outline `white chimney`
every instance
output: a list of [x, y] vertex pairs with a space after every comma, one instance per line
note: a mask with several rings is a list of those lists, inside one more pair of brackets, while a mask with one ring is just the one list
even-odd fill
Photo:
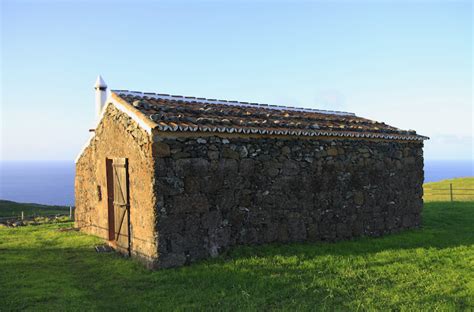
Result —
[[101, 114], [107, 98], [107, 86], [106, 84], [100, 75], [98, 75], [96, 82], [94, 86], [95, 90], [95, 95], [96, 117], [98, 121], [99, 119]]

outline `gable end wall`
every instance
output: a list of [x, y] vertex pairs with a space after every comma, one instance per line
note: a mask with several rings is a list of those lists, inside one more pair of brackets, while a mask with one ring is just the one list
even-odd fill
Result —
[[[108, 235], [108, 218], [106, 168], [106, 158], [123, 157], [128, 159], [131, 230], [131, 238], [132, 254], [148, 261], [156, 257], [155, 218], [154, 209], [156, 205], [153, 193], [154, 176], [153, 171], [154, 163], [152, 153], [152, 144], [149, 134], [140, 128], [134, 120], [110, 103], [106, 108], [100, 123], [97, 127], [94, 136], [76, 163], [75, 189], [76, 209], [75, 213], [76, 225], [83, 231], [107, 239]], [[99, 201], [98, 186], [103, 198]]]

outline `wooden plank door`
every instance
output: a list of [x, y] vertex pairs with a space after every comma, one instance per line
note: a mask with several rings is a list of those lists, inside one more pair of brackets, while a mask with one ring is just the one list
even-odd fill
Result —
[[108, 216], [108, 241], [115, 241], [115, 228], [114, 205], [114, 189], [113, 184], [114, 186], [113, 171], [113, 160], [108, 158], [106, 160], [106, 166], [107, 188], [107, 202], [108, 212], [107, 210]]
[[114, 239], [117, 247], [130, 253], [130, 216], [128, 170], [128, 163], [126, 158], [114, 158], [112, 163], [113, 183], [113, 196], [114, 218], [114, 232], [115, 236]]

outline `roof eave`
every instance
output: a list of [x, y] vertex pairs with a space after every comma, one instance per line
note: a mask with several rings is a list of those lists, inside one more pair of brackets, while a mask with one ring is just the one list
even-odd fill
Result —
[[201, 133], [209, 135], [209, 133], [224, 134], [260, 135], [264, 135], [288, 137], [331, 137], [338, 138], [361, 139], [372, 139], [392, 141], [422, 142], [429, 139], [428, 137], [420, 135], [408, 135], [392, 133], [360, 132], [347, 132], [324, 130], [289, 129], [284, 129], [248, 128], [247, 127], [241, 128], [225, 127], [202, 125], [198, 125], [194, 127], [185, 127], [177, 125], [174, 126], [163, 123], [164, 124], [157, 124], [156, 129], [161, 132], [168, 133]]

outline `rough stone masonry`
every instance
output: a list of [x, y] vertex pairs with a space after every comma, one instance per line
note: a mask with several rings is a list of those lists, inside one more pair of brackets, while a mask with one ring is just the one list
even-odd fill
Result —
[[257, 244], [277, 242], [318, 241], [332, 241], [351, 238], [362, 235], [377, 236], [419, 226], [421, 221], [423, 168], [422, 143], [415, 143], [344, 139], [315, 140], [311, 139], [253, 138], [221, 138], [214, 136], [191, 138], [187, 137], [165, 138], [155, 143], [156, 165], [157, 222], [159, 267], [179, 266], [200, 259], [216, 255], [230, 247], [239, 244]]
[[[106, 84], [99, 80], [97, 95], [100, 118], [92, 136], [76, 161], [76, 226], [85, 232], [99, 236], [118, 251], [142, 260], [151, 268], [177, 267], [197, 260], [216, 256], [232, 246], [278, 242], [334, 241], [361, 236], [378, 236], [420, 226], [421, 221], [423, 170], [423, 137], [412, 130], [402, 130], [348, 113], [281, 107], [272, 107], [258, 104], [220, 101], [138, 92], [114, 91], [105, 99]], [[126, 171], [113, 166], [117, 159], [127, 164]], [[118, 190], [126, 192], [126, 196], [116, 202]], [[122, 170], [120, 175], [114, 170]]]

